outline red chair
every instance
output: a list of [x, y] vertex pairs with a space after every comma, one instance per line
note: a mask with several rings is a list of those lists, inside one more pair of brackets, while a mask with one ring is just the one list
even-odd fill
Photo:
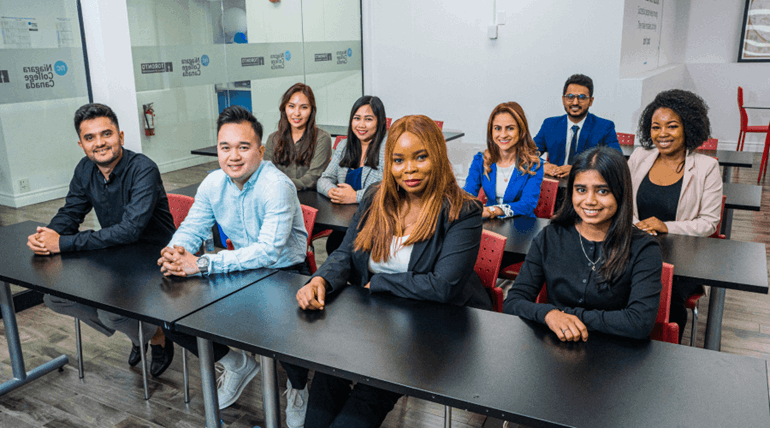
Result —
[[386, 118], [386, 129], [389, 129], [391, 125], [392, 121], [392, 118]]
[[705, 150], [716, 151], [718, 146], [718, 139], [714, 138], [708, 138], [702, 145], [698, 147], [698, 150]]
[[194, 202], [194, 198], [189, 196], [168, 193], [167, 195], [169, 206], [173, 219], [175, 228], [178, 228], [186, 217], [187, 213]]
[[[736, 150], [742, 151], [744, 144], [746, 133], [766, 133], [770, 132], [770, 125], [766, 126], [748, 126], [748, 116], [743, 105], [743, 89], [739, 85], [737, 98], [738, 102], [740, 117], [740, 132]], [[767, 149], [767, 139], [765, 146]], [[766, 159], [766, 156], [762, 157]], [[761, 177], [761, 170], [760, 175]]]
[[762, 158], [760, 165], [760, 169], [758, 179], [758, 185], [761, 180], [766, 174], [767, 170], [768, 156], [768, 152], [770, 149], [770, 123], [767, 128], [767, 133], [765, 141], [763, 153]]
[[[655, 326], [650, 336], [651, 339], [661, 341], [678, 344], [678, 339], [679, 329], [677, 324], [669, 321], [671, 293], [673, 278], [673, 265], [667, 263], [663, 263], [662, 275], [661, 280], [662, 285], [660, 305], [656, 319]], [[545, 283], [536, 299], [536, 303], [547, 303], [547, 292]]]
[[478, 193], [478, 198], [484, 206], [486, 206], [487, 200], [487, 198], [483, 189], [484, 188], [480, 188], [479, 195]]
[[340, 135], [335, 138], [335, 142], [333, 144], [333, 150], [336, 150], [339, 143], [347, 138], [347, 136]]
[[474, 268], [482, 283], [490, 295], [492, 301], [493, 309], [497, 312], [502, 312], [503, 296], [502, 289], [496, 287], [496, 283], [498, 276], [507, 238], [499, 234], [486, 230], [482, 230], [481, 245]]
[[435, 122], [438, 126], [440, 130], [443, 130], [443, 126], [444, 122], [442, 121], [440, 121], [436, 120]]
[[[690, 296], [689, 296], [685, 303], [685, 307], [691, 310], [693, 315], [692, 317], [691, 336], [690, 346], [695, 346], [697, 336], [698, 314], [698, 307], [699, 299], [705, 295], [705, 293], [696, 293]], [[726, 199], [726, 195], [723, 195], [722, 201], [722, 205], [719, 222], [715, 231], [710, 237], [720, 239], [726, 239], [725, 235], [720, 233], [724, 214]]]
[[[558, 181], [549, 179], [544, 179], [541, 185], [541, 191], [537, 206], [534, 211], [535, 217], [549, 219], [554, 215], [556, 196], [558, 189]], [[519, 262], [503, 268], [500, 276], [503, 278], [514, 280], [520, 271], [520, 270], [524, 262]]]
[[626, 145], [633, 146], [635, 141], [635, 134], [621, 133], [618, 132], [617, 135], [618, 140], [620, 145]]
[[654, 328], [650, 336], [651, 339], [675, 344], [679, 344], [679, 326], [674, 322], [669, 322], [671, 293], [673, 278], [673, 265], [667, 263], [663, 263], [661, 283], [662, 283], [661, 298], [659, 309]]
[[[502, 259], [507, 238], [494, 232], [482, 230], [481, 245], [474, 268], [483, 285], [487, 290], [491, 298], [494, 312], [502, 312], [503, 297], [503, 293], [501, 289], [496, 287], [496, 282]], [[445, 421], [444, 427], [451, 427], [451, 406], [445, 406], [445, 411], [444, 415]]]

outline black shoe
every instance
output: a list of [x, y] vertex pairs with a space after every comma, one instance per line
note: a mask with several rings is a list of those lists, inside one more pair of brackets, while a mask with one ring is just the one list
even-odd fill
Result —
[[[128, 364], [132, 367], [136, 366], [141, 360], [141, 350], [140, 346], [132, 346], [128, 361]], [[144, 346], [145, 351], [146, 351], [149, 345], [145, 343], [145, 348]]]
[[152, 351], [152, 360], [150, 372], [153, 377], [160, 377], [170, 365], [173, 360], [174, 352], [174, 344], [167, 338], [165, 338], [165, 346], [157, 345], [151, 345]]

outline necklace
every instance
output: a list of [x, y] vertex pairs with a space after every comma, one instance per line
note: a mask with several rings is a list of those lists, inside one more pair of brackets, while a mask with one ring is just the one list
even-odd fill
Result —
[[601, 261], [601, 254], [599, 257], [596, 261], [591, 260], [588, 256], [584, 248], [582, 241], [583, 240], [582, 235], [576, 225], [576, 229], [578, 233], [579, 237], [580, 245], [583, 252], [591, 267], [592, 271], [596, 272], [596, 268], [597, 264]]
[[[515, 169], [515, 164], [510, 165], [507, 169], [503, 168], [499, 169], [502, 170], [503, 174], [504, 182], [508, 182], [512, 175]], [[508, 170], [508, 172], [506, 175], [506, 170]]]
[[685, 164], [685, 160], [684, 159], [680, 162], [678, 163], [676, 168], [672, 168], [670, 163], [665, 159], [661, 157], [660, 159], [674, 174], [678, 175], [682, 170]]

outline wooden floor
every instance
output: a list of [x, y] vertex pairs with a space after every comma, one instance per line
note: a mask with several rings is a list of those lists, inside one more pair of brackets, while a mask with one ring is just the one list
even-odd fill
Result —
[[[178, 346], [174, 363], [161, 379], [150, 378], [150, 401], [143, 400], [141, 369], [129, 367], [126, 362], [131, 344], [125, 336], [118, 334], [108, 338], [85, 326], [82, 330], [86, 376], [83, 382], [78, 379], [76, 362], [73, 318], [59, 315], [40, 305], [18, 314], [18, 323], [27, 370], [62, 354], [69, 356], [70, 362], [61, 373], [55, 372], [0, 398], [0, 427], [26, 428], [31, 427], [201, 427], [205, 425], [198, 364], [196, 357], [189, 357], [191, 380], [191, 403], [184, 404], [181, 350]], [[728, 290], [723, 324], [722, 351], [765, 359], [770, 358], [770, 296]], [[443, 427], [443, 406], [412, 398], [402, 398], [382, 427]], [[221, 413], [227, 427], [249, 428], [265, 425], [262, 408], [260, 380], [259, 374], [235, 404]], [[732, 239], [770, 244], [770, 205], [767, 194], [770, 182], [764, 185], [762, 212], [735, 211]], [[63, 203], [63, 198], [18, 209], [0, 207], [0, 226], [28, 220], [47, 222]], [[162, 175], [167, 192], [201, 181], [209, 171], [218, 167], [213, 162]], [[454, 408], [452, 425], [459, 428], [482, 427], [485, 417]], [[0, 381], [11, 378], [10, 360], [4, 334], [0, 338]], [[739, 170], [733, 174], [733, 182], [756, 184], [758, 168]], [[698, 346], [702, 348], [708, 299], [701, 299]], [[322, 263], [326, 256], [323, 243], [317, 243], [317, 263]], [[88, 215], [83, 227], [98, 227], [94, 215]], [[283, 393], [286, 383], [285, 374], [280, 370], [279, 384]], [[684, 342], [689, 344], [690, 330], [687, 326]], [[755, 166], [761, 157], [756, 154]]]

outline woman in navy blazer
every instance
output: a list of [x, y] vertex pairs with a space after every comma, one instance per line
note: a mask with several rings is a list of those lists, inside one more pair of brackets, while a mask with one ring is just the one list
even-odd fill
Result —
[[537, 148], [530, 134], [526, 117], [520, 105], [514, 101], [497, 105], [489, 117], [487, 131], [487, 149], [482, 153], [475, 154], [463, 189], [475, 197], [479, 194], [479, 189], [483, 188], [487, 198], [486, 207], [483, 213], [483, 218], [492, 218], [496, 217], [507, 218], [515, 215], [532, 216], [538, 202], [543, 176], [543, 169], [541, 160], [538, 156]]
[[[482, 228], [481, 205], [459, 187], [453, 175], [442, 133], [434, 121], [425, 116], [408, 116], [393, 123], [386, 142], [385, 166], [382, 183], [370, 187], [365, 194], [339, 248], [333, 252], [308, 283], [296, 293], [299, 306], [307, 311], [324, 309], [326, 294], [341, 291], [349, 283], [369, 289], [371, 293], [385, 292], [405, 298], [490, 309], [492, 304], [473, 268], [479, 251]], [[312, 428], [344, 426], [354, 428], [379, 426], [401, 395], [358, 383], [351, 389], [351, 381], [316, 372], [310, 392], [305, 427]]]

